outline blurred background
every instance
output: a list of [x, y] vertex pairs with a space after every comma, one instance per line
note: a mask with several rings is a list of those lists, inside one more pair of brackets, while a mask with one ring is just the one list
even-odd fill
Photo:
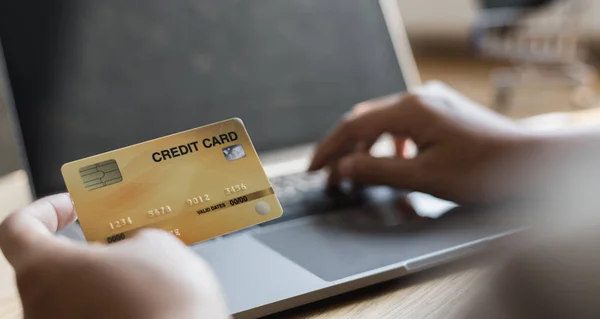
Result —
[[[523, 118], [541, 114], [576, 111], [583, 109], [594, 109], [597, 105], [596, 93], [597, 89], [596, 69], [600, 49], [600, 1], [590, 0], [423, 0], [398, 0], [416, 59], [423, 80], [442, 80], [483, 105], [515, 118]], [[14, 134], [15, 127], [10, 122], [4, 99], [0, 103], [0, 177], [20, 168]]]

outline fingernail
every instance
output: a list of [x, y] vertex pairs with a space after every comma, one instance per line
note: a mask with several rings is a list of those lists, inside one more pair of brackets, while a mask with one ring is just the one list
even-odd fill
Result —
[[344, 177], [349, 177], [353, 169], [354, 162], [352, 158], [350, 157], [345, 157], [340, 160], [338, 164], [338, 169], [340, 174]]

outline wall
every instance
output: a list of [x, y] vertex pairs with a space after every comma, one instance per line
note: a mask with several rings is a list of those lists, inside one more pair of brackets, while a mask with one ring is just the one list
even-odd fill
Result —
[[[398, 0], [400, 5], [407, 29], [411, 39], [430, 38], [443, 39], [462, 40], [458, 44], [465, 44], [468, 38], [469, 30], [475, 21], [478, 13], [477, 5], [478, 1], [472, 0]], [[596, 0], [587, 0], [591, 8], [589, 12], [589, 16], [585, 19], [585, 39], [594, 43], [600, 45], [600, 10], [600, 1]]]

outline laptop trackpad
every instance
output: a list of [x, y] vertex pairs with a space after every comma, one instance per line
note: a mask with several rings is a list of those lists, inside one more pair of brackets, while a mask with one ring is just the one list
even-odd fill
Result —
[[362, 210], [346, 211], [292, 222], [288, 225], [284, 224], [254, 235], [257, 239], [280, 254], [326, 281], [333, 281], [407, 260], [513, 229], [509, 224], [499, 222], [498, 218], [489, 218], [496, 212], [471, 212], [458, 208], [436, 219], [421, 219], [403, 224], [390, 226], [384, 222], [380, 223], [369, 218], [374, 212]]

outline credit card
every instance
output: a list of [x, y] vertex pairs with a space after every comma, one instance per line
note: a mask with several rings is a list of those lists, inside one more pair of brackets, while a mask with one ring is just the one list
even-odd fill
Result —
[[236, 231], [280, 217], [282, 209], [242, 121], [234, 118], [67, 163], [62, 166], [62, 174], [75, 207], [82, 230], [88, 242], [114, 243], [132, 236], [139, 230], [145, 228], [156, 228], [168, 231], [189, 245]]

